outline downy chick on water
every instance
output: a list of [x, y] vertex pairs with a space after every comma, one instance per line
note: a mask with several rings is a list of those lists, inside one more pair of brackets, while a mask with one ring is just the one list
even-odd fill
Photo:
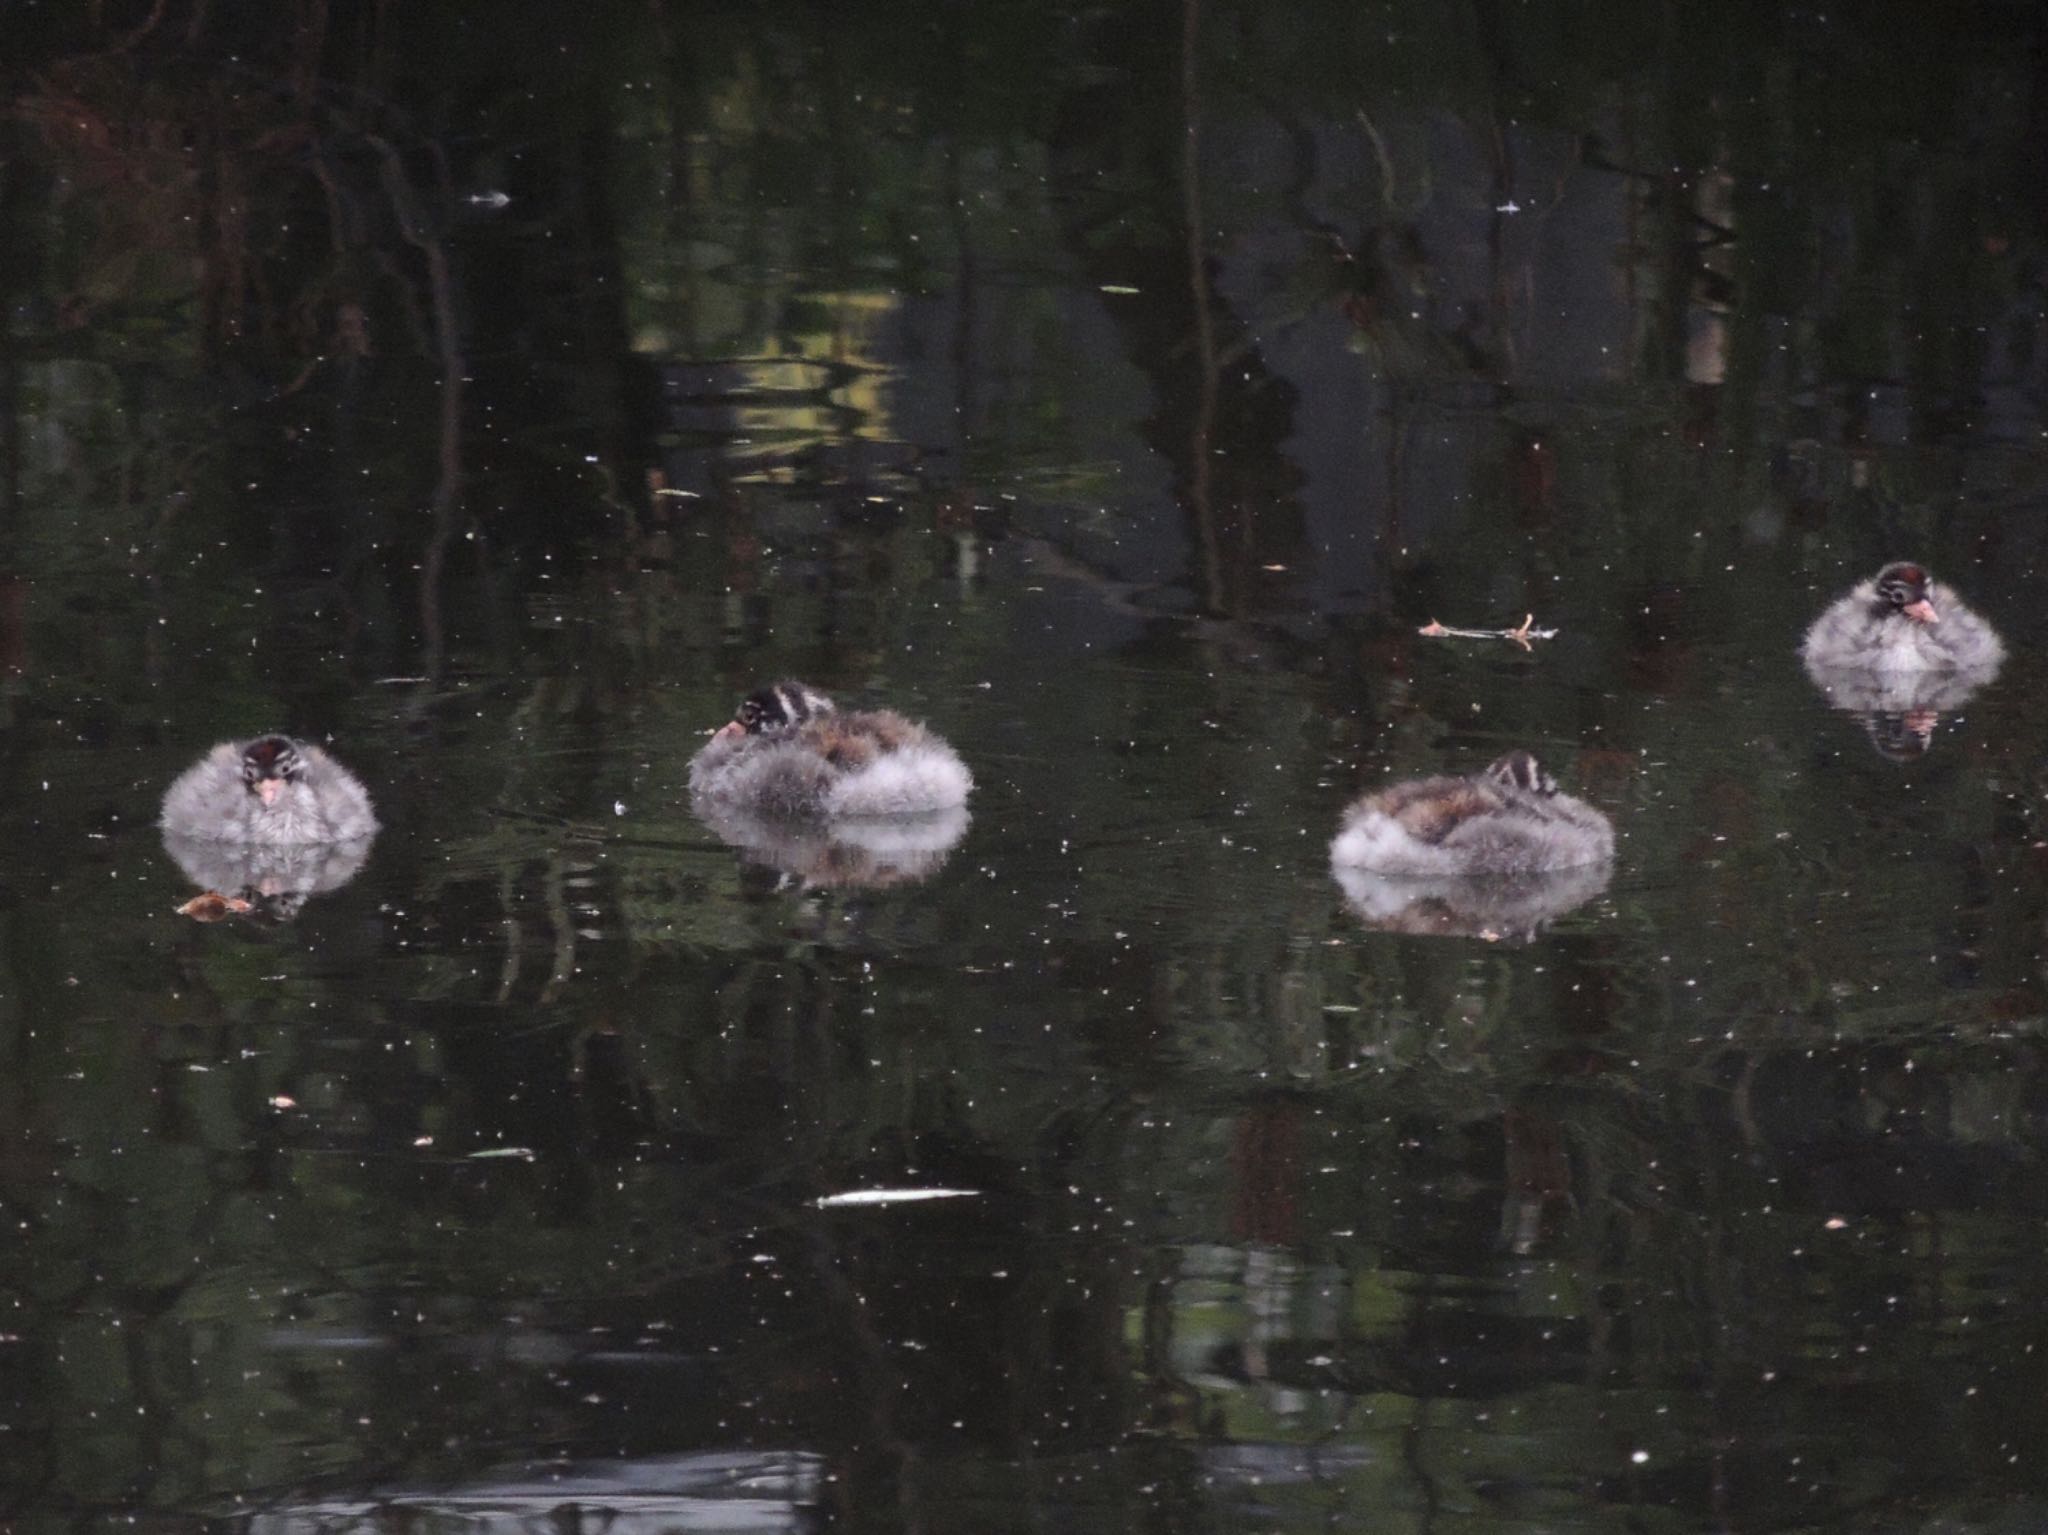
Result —
[[1437, 776], [1403, 782], [1362, 797], [1347, 808], [1331, 850], [1332, 863], [1396, 875], [1467, 876], [1526, 874], [1606, 862], [1614, 855], [1614, 832], [1607, 817], [1583, 801], [1561, 792], [1530, 752], [1509, 751], [1482, 772], [1466, 776]]
[[911, 815], [963, 805], [973, 787], [972, 775], [950, 745], [923, 726], [891, 710], [840, 711], [829, 697], [799, 682], [785, 681], [755, 690], [742, 701], [733, 720], [718, 730], [689, 764], [692, 797], [745, 807], [757, 814], [812, 817]]
[[290, 846], [347, 842], [370, 836], [380, 829], [368, 793], [360, 781], [319, 746], [271, 733], [245, 742], [220, 743], [174, 781], [164, 797], [159, 825], [167, 833], [203, 841], [270, 846]]
[[2004, 645], [1994, 629], [1921, 565], [1894, 561], [1832, 603], [1808, 629], [1800, 649], [1808, 675], [1825, 690], [1832, 690], [1832, 673], [1907, 673], [1928, 670], [1945, 670], [1968, 675], [1979, 685], [1994, 676], [2004, 656]]

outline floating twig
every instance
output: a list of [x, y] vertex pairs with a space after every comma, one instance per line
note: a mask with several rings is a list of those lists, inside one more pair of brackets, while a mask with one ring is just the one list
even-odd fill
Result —
[[1533, 614], [1527, 614], [1520, 625], [1510, 629], [1477, 629], [1445, 626], [1433, 619], [1416, 632], [1423, 637], [1445, 637], [1508, 640], [1526, 651], [1533, 651], [1533, 640], [1548, 640], [1555, 637], [1559, 631], [1554, 628], [1545, 629], [1533, 627]]

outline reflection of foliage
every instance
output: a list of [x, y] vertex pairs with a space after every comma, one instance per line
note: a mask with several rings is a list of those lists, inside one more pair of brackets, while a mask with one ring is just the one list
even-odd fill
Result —
[[[251, 340], [273, 355], [361, 357], [371, 349], [364, 306], [374, 282], [365, 220], [379, 204], [366, 137], [339, 113], [254, 90], [180, 89], [159, 77], [139, 76], [132, 56], [89, 58], [50, 70], [15, 104], [19, 120], [36, 135], [44, 162], [67, 189], [51, 205], [71, 235], [68, 253], [53, 275], [62, 285], [57, 317], [67, 327], [93, 322], [105, 308], [143, 312], [194, 303], [198, 311], [192, 333], [208, 349]], [[327, 260], [309, 265], [304, 256], [324, 246]], [[404, 302], [418, 298], [401, 283]]]
[[453, 323], [442, 265], [463, 218], [504, 205], [498, 187], [458, 197], [443, 103], [400, 100], [396, 61], [466, 46], [476, 71], [488, 70], [492, 39], [474, 39], [462, 18], [340, 4], [281, 7], [253, 22], [198, 0], [183, 6], [158, 0], [138, 27], [120, 34], [91, 6], [42, 38], [40, 66], [12, 106], [52, 218], [9, 232], [16, 241], [44, 240], [56, 324], [67, 327], [147, 316], [178, 325], [187, 344], [276, 367], [298, 388], [315, 369], [411, 348], [430, 358], [444, 355]]
[[37, 137], [69, 188], [53, 209], [62, 215], [69, 200], [90, 223], [71, 255], [69, 279], [58, 307], [65, 325], [86, 324], [106, 302], [180, 301], [189, 294], [194, 249], [203, 227], [215, 221], [201, 219], [202, 175], [194, 161], [190, 125], [166, 116], [171, 103], [140, 85], [125, 71], [102, 63], [48, 78], [15, 100], [15, 119]]

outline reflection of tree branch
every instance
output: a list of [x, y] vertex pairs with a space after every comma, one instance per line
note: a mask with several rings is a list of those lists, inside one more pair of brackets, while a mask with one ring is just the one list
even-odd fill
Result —
[[558, 851], [549, 856], [544, 878], [544, 894], [547, 913], [554, 940], [554, 965], [538, 1000], [544, 1004], [553, 1002], [575, 972], [576, 932], [565, 892], [564, 866]]
[[294, 39], [291, 79], [294, 97], [303, 105], [310, 102], [320, 82], [320, 62], [328, 26], [329, 0], [300, 0]]
[[1380, 173], [1380, 199], [1383, 209], [1392, 212], [1396, 206], [1397, 171], [1389, 148], [1370, 115], [1361, 106], [1356, 115], [1373, 151]]
[[452, 276], [444, 241], [430, 232], [399, 153], [387, 140], [372, 134], [365, 137], [383, 158], [383, 181], [404, 238], [421, 252], [426, 262], [441, 374], [440, 403], [440, 473], [433, 499], [433, 529], [421, 563], [420, 597], [423, 649], [422, 669], [430, 679], [429, 691], [438, 685], [446, 654], [439, 587], [452, 534], [461, 478], [461, 425], [463, 364], [457, 327]]
[[518, 865], [515, 861], [507, 860], [499, 873], [499, 903], [503, 915], [500, 920], [505, 935], [506, 945], [495, 1002], [500, 1007], [510, 1002], [520, 972], [523, 937], [515, 901], [515, 877]]
[[1424, 1435], [1427, 1429], [1427, 1415], [1431, 1400], [1427, 1395], [1414, 1398], [1410, 1419], [1401, 1432], [1401, 1454], [1421, 1493], [1420, 1528], [1426, 1535], [1435, 1529], [1442, 1505], [1442, 1495], [1436, 1476], [1424, 1463], [1422, 1452]]
[[1195, 316], [1199, 399], [1191, 445], [1193, 462], [1190, 496], [1202, 550], [1207, 609], [1220, 614], [1225, 602], [1212, 496], [1211, 448], [1218, 402], [1218, 374], [1203, 237], [1203, 218], [1199, 181], [1199, 135], [1198, 60], [1199, 0], [1183, 0], [1182, 79], [1185, 121], [1182, 166], [1184, 216], [1187, 227], [1189, 277]]
[[1174, 1331], [1178, 1316], [1175, 1291], [1178, 1277], [1173, 1257], [1154, 1257], [1155, 1271], [1147, 1285], [1141, 1311], [1140, 1364], [1146, 1389], [1141, 1399], [1147, 1414], [1145, 1426], [1156, 1432], [1196, 1434], [1202, 1432], [1200, 1391], [1181, 1374], [1173, 1358]]
[[[918, 1452], [899, 1426], [895, 1406], [906, 1386], [902, 1373], [890, 1361], [887, 1347], [865, 1298], [846, 1276], [846, 1267], [824, 1222], [812, 1221], [795, 1230], [810, 1260], [822, 1303], [837, 1325], [837, 1336], [845, 1342], [853, 1396], [863, 1415], [874, 1455], [882, 1460], [895, 1483], [896, 1511], [905, 1530], [916, 1532], [925, 1528], [919, 1505]], [[863, 1489], [857, 1479], [842, 1495], [856, 1501]]]
[[[1512, 146], [1497, 117], [1488, 126], [1486, 145], [1492, 176], [1492, 212], [1488, 221], [1486, 238], [1492, 348], [1498, 376], [1505, 378], [1513, 374], [1515, 358], [1514, 333], [1508, 317], [1511, 306], [1510, 280], [1505, 245], [1505, 221], [1512, 205], [1516, 175]], [[1520, 263], [1520, 275], [1525, 289], [1533, 288], [1533, 263]]]
[[1028, 536], [1009, 540], [1012, 544], [1036, 569], [1054, 577], [1086, 587], [1096, 594], [1106, 608], [1150, 620], [1165, 619], [1184, 619], [1189, 615], [1149, 609], [1139, 599], [1148, 593], [1177, 590], [1174, 586], [1161, 583], [1138, 583], [1121, 580], [1047, 539]]
[[11, 326], [0, 326], [0, 550], [10, 549], [21, 506], [23, 462], [22, 370]]
[[321, 186], [328, 208], [330, 247], [337, 256], [343, 255], [353, 245], [360, 243], [360, 219], [354, 216], [356, 209], [355, 201], [343, 191], [325, 157], [316, 152], [308, 157], [308, 171]]
[[168, 0], [154, 0], [149, 14], [137, 27], [113, 41], [101, 57], [113, 56], [129, 51], [146, 38], [160, 23], [167, 8]]
[[372, 258], [380, 270], [391, 279], [402, 311], [406, 318], [414, 343], [422, 354], [431, 355], [438, 349], [430, 336], [427, 322], [419, 307], [407, 276], [402, 272], [389, 250], [380, 246], [373, 249]]
[[1123, 580], [1044, 538], [1029, 536], [1007, 540], [1038, 570], [1053, 578], [1074, 583], [1091, 591], [1104, 609], [1157, 625], [1175, 625], [1193, 640], [1227, 646], [1235, 665], [1265, 669], [1275, 664], [1264, 645], [1279, 634], [1274, 627], [1251, 617], [1215, 616], [1190, 608], [1148, 605], [1144, 599], [1154, 593], [1181, 595], [1186, 589], [1178, 583], [1142, 583]]
[[968, 473], [968, 448], [977, 426], [974, 385], [978, 375], [973, 365], [973, 336], [978, 290], [978, 266], [972, 228], [966, 215], [967, 201], [961, 172], [958, 136], [948, 136], [945, 164], [948, 185], [947, 206], [957, 251], [956, 308], [952, 348], [957, 461]]

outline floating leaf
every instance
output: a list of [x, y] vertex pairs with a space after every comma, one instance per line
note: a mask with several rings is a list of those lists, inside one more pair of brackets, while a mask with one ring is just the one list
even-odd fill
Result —
[[217, 891], [208, 890], [192, 898], [176, 909], [176, 913], [201, 922], [217, 922], [231, 915], [243, 914], [252, 910], [252, 903], [243, 898], [227, 896]]

